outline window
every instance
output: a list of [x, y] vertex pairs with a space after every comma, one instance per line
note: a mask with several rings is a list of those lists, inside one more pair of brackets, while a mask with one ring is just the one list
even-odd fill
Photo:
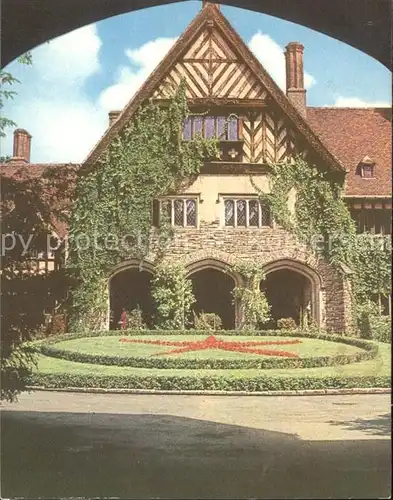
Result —
[[362, 161], [358, 164], [357, 171], [357, 172], [362, 178], [369, 179], [374, 178], [374, 172], [375, 162], [374, 162], [367, 156], [365, 156]]
[[187, 117], [183, 126], [183, 140], [190, 140], [194, 138], [199, 134], [206, 138], [211, 138], [216, 137], [222, 141], [237, 141], [240, 137], [239, 119], [235, 116], [211, 116], [197, 115]]
[[153, 208], [153, 222], [157, 227], [163, 220], [167, 220], [172, 226], [181, 227], [197, 227], [197, 200], [194, 198], [177, 198], [168, 198], [160, 200], [155, 200]]
[[362, 173], [361, 174], [363, 178], [373, 178], [374, 176], [374, 165], [372, 164], [363, 164], [361, 168]]
[[269, 207], [262, 204], [258, 199], [234, 198], [224, 200], [224, 208], [225, 226], [236, 227], [267, 227], [271, 226], [271, 216]]
[[391, 210], [385, 209], [352, 209], [351, 212], [352, 217], [355, 221], [357, 226], [357, 232], [360, 233], [369, 232], [375, 234], [392, 234], [392, 214]]

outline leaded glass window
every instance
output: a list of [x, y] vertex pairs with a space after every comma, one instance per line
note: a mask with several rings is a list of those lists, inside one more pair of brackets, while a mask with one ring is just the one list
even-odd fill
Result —
[[159, 225], [165, 221], [173, 226], [184, 227], [197, 227], [197, 200], [192, 198], [168, 198], [170, 199], [159, 200], [160, 212], [160, 216]]
[[211, 138], [215, 137], [216, 134], [215, 129], [215, 118], [212, 116], [206, 116], [205, 119], [205, 137], [207, 138]]
[[261, 204], [259, 200], [255, 198], [235, 198], [231, 199], [225, 199], [224, 204], [224, 208], [225, 226], [240, 227], [252, 227], [256, 228], [261, 227], [267, 227], [271, 226], [271, 214], [268, 206]]
[[238, 120], [236, 117], [232, 116], [231, 116], [228, 121], [228, 140], [237, 140], [238, 138]]
[[187, 226], [196, 226], [196, 200], [192, 199], [188, 199], [187, 201], [186, 199], [186, 222]]
[[244, 200], [237, 200], [236, 206], [237, 210], [237, 226], [246, 226], [246, 201]]
[[260, 224], [259, 223], [259, 201], [257, 200], [250, 200], [248, 201], [249, 207], [249, 225], [253, 227], [256, 226], [257, 228]]
[[177, 199], [175, 200], [174, 201], [174, 225], [177, 226], [183, 226], [184, 224], [184, 204], [183, 200], [179, 200]]
[[228, 226], [234, 226], [234, 200], [225, 200], [225, 225]]
[[230, 140], [231, 141], [235, 141], [239, 139], [239, 127], [238, 118], [235, 116], [216, 116], [194, 115], [186, 118], [183, 125], [183, 140], [190, 140], [195, 138], [197, 134], [201, 134], [203, 137], [208, 138], [216, 137], [222, 141]]

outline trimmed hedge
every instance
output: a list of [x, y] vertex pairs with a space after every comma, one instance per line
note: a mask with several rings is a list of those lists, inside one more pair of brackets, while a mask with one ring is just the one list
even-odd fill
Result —
[[[43, 344], [39, 348], [40, 352], [46, 356], [69, 360], [69, 361], [110, 366], [117, 366], [141, 368], [151, 368], [166, 369], [170, 368], [183, 369], [276, 369], [303, 368], [311, 368], [346, 364], [368, 360], [374, 358], [378, 352], [378, 345], [357, 339], [357, 347], [363, 348], [362, 352], [345, 355], [322, 356], [307, 358], [253, 358], [229, 359], [221, 358], [199, 359], [164, 357], [160, 356], [156, 358], [139, 356], [117, 356], [85, 353], [58, 348]], [[351, 338], [351, 342], [345, 343], [353, 345]]]
[[[188, 330], [181, 331], [175, 330], [163, 330], [125, 331], [114, 330], [110, 331], [98, 331], [87, 334], [83, 332], [58, 335], [44, 341], [37, 342], [37, 346], [41, 353], [47, 356], [64, 359], [75, 362], [98, 364], [109, 366], [125, 366], [139, 368], [148, 368], [207, 369], [247, 369], [252, 368], [261, 369], [308, 368], [347, 364], [372, 359], [378, 354], [378, 346], [363, 339], [323, 333], [318, 331], [284, 330], [254, 331], [252, 336], [278, 336], [311, 338], [347, 344], [363, 349], [363, 352], [348, 355], [324, 356], [309, 358], [294, 358], [228, 359], [194, 359], [159, 357], [161, 358], [115, 356], [84, 353], [55, 348], [51, 345], [60, 341], [78, 338], [105, 336], [122, 336], [167, 335], [192, 334], [206, 336], [206, 331]], [[221, 331], [220, 335], [247, 335], [247, 332], [236, 330], [231, 331]]]
[[140, 376], [135, 375], [125, 376], [104, 376], [69, 374], [49, 374], [35, 373], [30, 378], [27, 384], [35, 387], [58, 388], [94, 388], [117, 389], [178, 390], [208, 390], [241, 391], [253, 392], [258, 391], [274, 391], [297, 390], [363, 388], [390, 388], [390, 376], [326, 377], [315, 378], [311, 377], [292, 378], [288, 377], [271, 377], [263, 376], [251, 378], [237, 378], [205, 376], [201, 377], [183, 376]]

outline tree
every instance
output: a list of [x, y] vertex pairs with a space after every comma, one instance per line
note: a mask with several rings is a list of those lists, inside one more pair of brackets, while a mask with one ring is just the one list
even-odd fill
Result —
[[35, 353], [29, 342], [33, 334], [44, 322], [44, 310], [50, 311], [55, 305], [65, 299], [69, 277], [61, 270], [51, 272], [45, 275], [30, 271], [31, 257], [39, 252], [46, 252], [48, 242], [51, 238], [55, 219], [59, 220], [67, 209], [72, 184], [73, 168], [47, 169], [41, 177], [31, 177], [28, 167], [21, 167], [10, 177], [0, 171], [2, 192], [1, 203], [1, 222], [2, 226], [1, 249], [2, 266], [1, 283], [1, 399], [13, 400], [24, 389], [35, 362]]
[[[0, 138], [7, 136], [4, 130], [8, 127], [16, 127], [17, 125], [14, 121], [2, 115], [1, 111], [4, 107], [6, 101], [14, 98], [17, 94], [16, 90], [11, 90], [11, 87], [16, 84], [21, 83], [19, 80], [10, 73], [2, 70], [0, 70]], [[17, 59], [18, 63], [28, 65], [32, 65], [32, 57], [30, 51], [21, 56]], [[0, 156], [0, 163], [6, 163], [10, 158], [8, 157]]]

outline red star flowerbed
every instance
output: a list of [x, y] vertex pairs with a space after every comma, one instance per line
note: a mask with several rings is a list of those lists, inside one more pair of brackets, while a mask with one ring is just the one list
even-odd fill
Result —
[[217, 349], [227, 351], [256, 354], [267, 356], [298, 357], [300, 356], [296, 353], [285, 351], [269, 349], [262, 349], [255, 346], [276, 345], [289, 345], [298, 344], [303, 342], [299, 339], [268, 341], [230, 341], [218, 339], [213, 334], [202, 340], [184, 341], [150, 340], [119, 338], [120, 342], [125, 342], [143, 344], [148, 344], [162, 346], [173, 346], [178, 348], [163, 352], [159, 352], [151, 355], [154, 356], [180, 354], [185, 352], [196, 351], [211, 349]]

